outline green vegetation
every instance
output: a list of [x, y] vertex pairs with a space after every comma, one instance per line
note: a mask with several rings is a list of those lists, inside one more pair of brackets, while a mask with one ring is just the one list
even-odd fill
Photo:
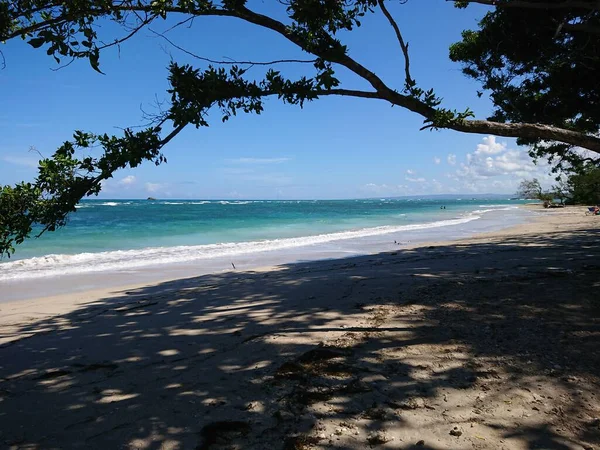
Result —
[[[497, 112], [488, 120], [475, 119], [471, 110], [458, 111], [444, 104], [431, 87], [420, 85], [411, 72], [409, 48], [398, 25], [382, 0], [291, 0], [281, 3], [283, 21], [252, 11], [243, 0], [0, 0], [0, 41], [22, 38], [32, 46], [44, 50], [60, 64], [79, 59], [87, 60], [94, 71], [101, 71], [101, 50], [119, 45], [152, 23], [175, 15], [181, 26], [200, 16], [232, 17], [271, 31], [312, 56], [306, 60], [284, 60], [312, 67], [312, 75], [290, 80], [273, 67], [265, 70], [261, 79], [248, 78], [242, 63], [223, 67], [212, 65], [203, 70], [173, 62], [168, 69], [170, 105], [147, 129], [139, 131], [126, 130], [119, 136], [76, 131], [72, 140], [63, 144], [51, 158], [40, 161], [39, 173], [35, 182], [1, 187], [0, 192], [0, 255], [14, 251], [14, 246], [31, 235], [34, 224], [49, 232], [65, 224], [68, 216], [83, 197], [99, 193], [102, 183], [121, 168], [135, 167], [144, 161], [164, 162], [163, 147], [187, 126], [208, 127], [208, 111], [217, 107], [224, 122], [239, 112], [261, 114], [264, 98], [274, 96], [286, 103], [302, 107], [305, 102], [332, 95], [380, 100], [409, 110], [423, 117], [423, 129], [451, 129], [461, 132], [516, 137], [522, 144], [532, 144], [534, 153], [539, 157], [550, 156], [570, 167], [578, 167], [585, 162], [596, 164], [600, 161], [599, 113], [597, 108], [599, 95], [600, 36], [596, 1], [567, 1], [544, 3], [532, 0], [456, 1], [456, 6], [464, 7], [469, 3], [491, 4], [495, 8], [481, 21], [479, 31], [465, 31], [462, 42], [451, 46], [451, 58], [464, 64], [464, 73], [481, 81], [484, 90], [490, 91]], [[340, 33], [355, 30], [365, 14], [383, 14], [396, 34], [400, 57], [404, 59], [404, 83], [391, 87], [350, 55], [350, 50], [340, 39]], [[370, 85], [368, 90], [345, 89], [336, 75], [336, 69], [347, 69]], [[107, 20], [122, 26], [123, 36], [115, 40], [97, 35], [103, 28], [96, 25]], [[592, 157], [581, 158], [575, 147], [590, 149]], [[273, 61], [259, 66], [274, 66], [283, 61]]]
[[538, 179], [536, 178], [530, 180], [523, 180], [520, 184], [517, 190], [516, 194], [519, 198], [526, 199], [532, 199], [543, 200], [546, 194], [544, 192]]
[[572, 174], [568, 179], [567, 184], [567, 194], [568, 202], [576, 204], [600, 205], [600, 168], [589, 164], [585, 169], [577, 173]]
[[[489, 92], [496, 110], [489, 120], [504, 123], [533, 123], [596, 135], [600, 127], [600, 79], [597, 74], [600, 68], [600, 11], [597, 2], [565, 0], [557, 1], [523, 0], [481, 0], [469, 2], [456, 2], [463, 8], [469, 3], [480, 3], [497, 6], [480, 21], [478, 30], [465, 30], [462, 41], [451, 46], [450, 55], [452, 60], [462, 63], [465, 75], [481, 82], [484, 89]], [[522, 134], [516, 137], [519, 144], [532, 146], [532, 156], [548, 157], [558, 163], [558, 168], [568, 168], [593, 160], [598, 165], [598, 154], [591, 158], [573, 150], [586, 145], [545, 136], [534, 136]]]
[[540, 200], [546, 203], [550, 203], [555, 199], [559, 199], [562, 204], [575, 204], [596, 205], [600, 204], [600, 168], [592, 164], [588, 164], [579, 169], [577, 172], [572, 172], [558, 177], [557, 182], [550, 190], [544, 190], [541, 185], [538, 179], [527, 180], [523, 180], [520, 184], [516, 193], [519, 198]]

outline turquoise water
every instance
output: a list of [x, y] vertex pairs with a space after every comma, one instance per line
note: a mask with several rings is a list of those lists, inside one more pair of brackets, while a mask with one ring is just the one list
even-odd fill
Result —
[[11, 260], [0, 263], [0, 279], [29, 277], [36, 273], [54, 273], [62, 271], [82, 271], [106, 268], [115, 269], [171, 262], [181, 262], [243, 252], [275, 250], [329, 242], [344, 239], [372, 236], [397, 231], [436, 227], [442, 239], [445, 227], [477, 220], [485, 213], [513, 207], [520, 202], [496, 198], [487, 200], [393, 199], [343, 200], [337, 201], [232, 201], [172, 200], [158, 201], [136, 200], [90, 200], [82, 202], [71, 216], [67, 227], [28, 241], [19, 247]]

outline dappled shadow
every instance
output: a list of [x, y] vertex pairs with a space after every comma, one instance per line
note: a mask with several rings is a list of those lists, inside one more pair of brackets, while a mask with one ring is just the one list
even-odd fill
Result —
[[0, 444], [12, 448], [189, 448], [193, 449], [252, 448], [297, 449], [330, 446], [341, 448], [389, 447], [400, 448], [576, 448], [600, 441], [600, 430], [592, 421], [599, 412], [600, 243], [597, 229], [578, 232], [509, 238], [496, 242], [421, 248], [333, 261], [290, 264], [272, 272], [228, 273], [162, 283], [156, 286], [122, 292], [61, 316], [20, 326], [19, 334], [35, 334], [0, 347]]

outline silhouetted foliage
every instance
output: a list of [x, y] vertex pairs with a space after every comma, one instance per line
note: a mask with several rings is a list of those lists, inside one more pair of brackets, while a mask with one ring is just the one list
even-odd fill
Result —
[[[463, 63], [464, 74], [481, 82], [484, 89], [489, 92], [496, 109], [489, 120], [512, 123], [519, 122], [545, 124], [596, 135], [600, 127], [600, 79], [597, 75], [600, 71], [600, 12], [595, 1], [562, 1], [552, 2], [536, 0], [525, 1], [503, 0], [505, 1], [457, 2], [458, 6], [464, 7], [469, 3], [483, 3], [497, 6], [479, 22], [479, 29], [463, 31], [462, 41], [451, 46], [450, 54], [451, 60]], [[580, 153], [572, 151], [576, 145], [562, 142], [550, 142], [542, 137], [519, 136], [517, 143], [532, 146], [532, 155], [538, 157], [550, 157], [568, 165], [579, 164], [584, 158]], [[593, 159], [598, 163], [597, 154]]]

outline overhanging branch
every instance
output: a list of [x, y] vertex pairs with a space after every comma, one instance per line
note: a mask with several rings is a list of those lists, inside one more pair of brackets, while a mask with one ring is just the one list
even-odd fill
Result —
[[574, 131], [564, 129], [550, 125], [522, 123], [503, 123], [481, 120], [466, 120], [461, 123], [450, 126], [449, 128], [461, 132], [481, 134], [489, 134], [506, 137], [540, 139], [550, 141], [556, 141], [584, 148], [600, 154], [600, 138], [596, 136]]
[[[417, 98], [399, 93], [389, 87], [374, 73], [343, 52], [324, 52], [311, 47], [289, 27], [270, 17], [254, 12], [243, 6], [230, 9], [202, 8], [195, 9], [167, 6], [163, 13], [179, 13], [194, 16], [211, 16], [234, 17], [276, 32], [309, 53], [330, 62], [342, 65], [366, 81], [374, 88], [374, 92], [355, 91], [343, 89], [315, 92], [318, 95], [345, 95], [357, 97], [380, 99], [402, 107], [419, 114], [427, 120], [434, 120], [438, 111]], [[600, 153], [600, 138], [592, 135], [541, 124], [513, 123], [501, 123], [482, 120], [465, 120], [451, 122], [443, 127], [467, 133], [495, 134], [501, 136], [554, 140], [581, 147]], [[486, 4], [490, 6], [505, 7], [538, 8], [536, 9], [582, 8], [594, 10], [598, 7], [598, 1], [569, 0], [543, 3], [524, 0], [473, 0], [472, 3]], [[140, 2], [132, 3], [111, 4], [107, 9], [89, 12], [90, 14], [109, 15], [114, 11], [155, 13], [155, 8]], [[46, 26], [50, 23], [71, 20], [67, 17], [58, 17], [37, 26]], [[401, 36], [393, 18], [389, 15], [388, 19], [396, 31], [396, 37]], [[400, 41], [403, 52], [407, 57], [407, 45], [402, 39]], [[331, 43], [337, 42], [329, 34], [323, 34], [323, 40], [331, 39]], [[378, 0], [383, 11], [387, 11], [382, 0]], [[24, 30], [20, 30], [14, 35], [20, 35]]]
[[[598, 10], [600, 7], [600, 3], [596, 0], [584, 1], [586, 0], [558, 0], [550, 2], [546, 2], [522, 0], [460, 0], [461, 3], [474, 3], [501, 8], [515, 8], [538, 9], [548, 10], [573, 9]], [[457, 3], [460, 1], [458, 0], [445, 0], [450, 2]]]
[[229, 64], [265, 66], [286, 63], [314, 63], [316, 60], [283, 59], [263, 62], [257, 61], [215, 60], [200, 56], [180, 46], [167, 37], [164, 33], [160, 33], [150, 28], [147, 29], [157, 36], [165, 40], [170, 45], [180, 51], [196, 59], [215, 64], [225, 65]]
[[129, 33], [121, 38], [118, 38], [111, 42], [102, 45], [97, 49], [102, 50], [117, 45], [117, 46], [126, 41], [130, 39], [135, 35], [143, 28], [147, 25], [151, 23], [156, 17], [155, 15], [151, 15], [145, 18], [140, 18], [140, 23], [133, 28]]
[[398, 26], [392, 15], [390, 14], [385, 5], [384, 0], [378, 0], [379, 5], [390, 24], [394, 30], [404, 56], [405, 64], [405, 81], [407, 85], [413, 85], [414, 81], [411, 76], [410, 71], [410, 62], [408, 50], [408, 43], [405, 42]]
[[[582, 22], [582, 23], [571, 24], [567, 23], [561, 25], [562, 30], [567, 30], [573, 32], [578, 32], [592, 34], [600, 34], [600, 23], [592, 24]], [[558, 34], [559, 30], [557, 33]]]

